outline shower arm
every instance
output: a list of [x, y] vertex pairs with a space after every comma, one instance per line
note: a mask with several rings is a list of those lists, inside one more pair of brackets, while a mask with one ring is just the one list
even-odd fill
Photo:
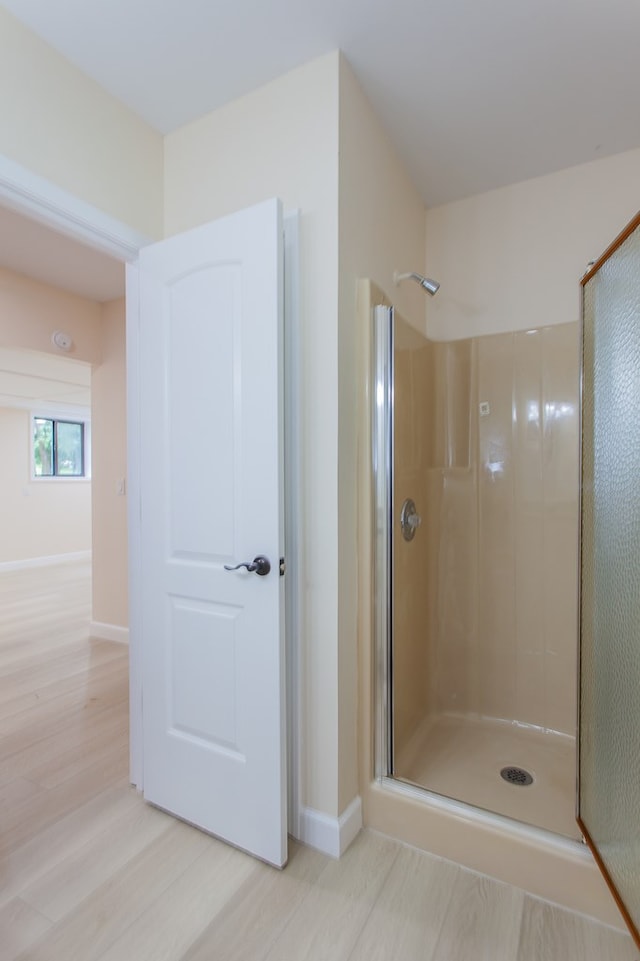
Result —
[[415, 281], [432, 296], [436, 294], [440, 286], [439, 282], [415, 272], [400, 273], [396, 270], [393, 275], [394, 283], [397, 287], [400, 282], [406, 279], [411, 279]]

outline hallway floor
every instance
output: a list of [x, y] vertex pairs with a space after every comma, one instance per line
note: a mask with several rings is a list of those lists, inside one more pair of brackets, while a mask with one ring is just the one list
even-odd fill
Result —
[[639, 957], [629, 936], [538, 900], [509, 887], [365, 830], [339, 862], [292, 842], [289, 865], [281, 873], [145, 804], [127, 782], [127, 650], [122, 645], [88, 638], [90, 590], [88, 566], [71, 564], [0, 574], [0, 955], [4, 961], [297, 961], [597, 961], [630, 961]]

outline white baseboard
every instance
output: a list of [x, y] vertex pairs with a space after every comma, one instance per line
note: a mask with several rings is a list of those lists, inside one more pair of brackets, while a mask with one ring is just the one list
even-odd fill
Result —
[[129, 629], [125, 627], [106, 623], [91, 621], [90, 626], [90, 635], [95, 638], [119, 642], [125, 644], [129, 644]]
[[22, 560], [12, 561], [0, 562], [0, 572], [47, 566], [51, 565], [83, 561], [89, 561], [91, 558], [91, 550], [30, 558]]
[[358, 834], [362, 826], [362, 809], [361, 800], [358, 795], [338, 818], [334, 818], [308, 807], [302, 807], [300, 822], [302, 842], [334, 858], [340, 858]]

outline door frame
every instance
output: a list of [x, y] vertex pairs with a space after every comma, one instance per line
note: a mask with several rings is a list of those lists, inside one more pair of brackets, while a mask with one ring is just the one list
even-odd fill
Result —
[[[138, 370], [139, 355], [137, 262], [139, 249], [155, 241], [5, 156], [0, 155], [0, 204], [127, 265], [126, 298], [126, 320], [127, 452], [128, 496], [127, 513], [128, 535], [130, 735], [130, 780], [139, 790], [143, 788], [141, 650], [140, 586], [142, 581], [140, 542], [140, 458], [136, 439], [139, 435]], [[300, 630], [302, 622], [300, 606], [300, 571], [301, 555], [296, 534], [301, 528], [301, 479], [300, 364], [299, 211], [284, 215], [284, 249], [285, 271], [284, 298], [285, 327], [284, 394], [285, 417], [284, 434], [285, 460], [285, 546], [287, 570], [287, 588], [285, 592], [286, 639], [287, 767], [289, 833], [298, 840], [301, 836], [301, 759], [302, 755]]]

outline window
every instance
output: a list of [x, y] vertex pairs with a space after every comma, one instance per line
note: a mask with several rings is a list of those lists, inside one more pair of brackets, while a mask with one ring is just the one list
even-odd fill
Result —
[[85, 477], [85, 423], [35, 416], [33, 420], [33, 461], [35, 477]]

